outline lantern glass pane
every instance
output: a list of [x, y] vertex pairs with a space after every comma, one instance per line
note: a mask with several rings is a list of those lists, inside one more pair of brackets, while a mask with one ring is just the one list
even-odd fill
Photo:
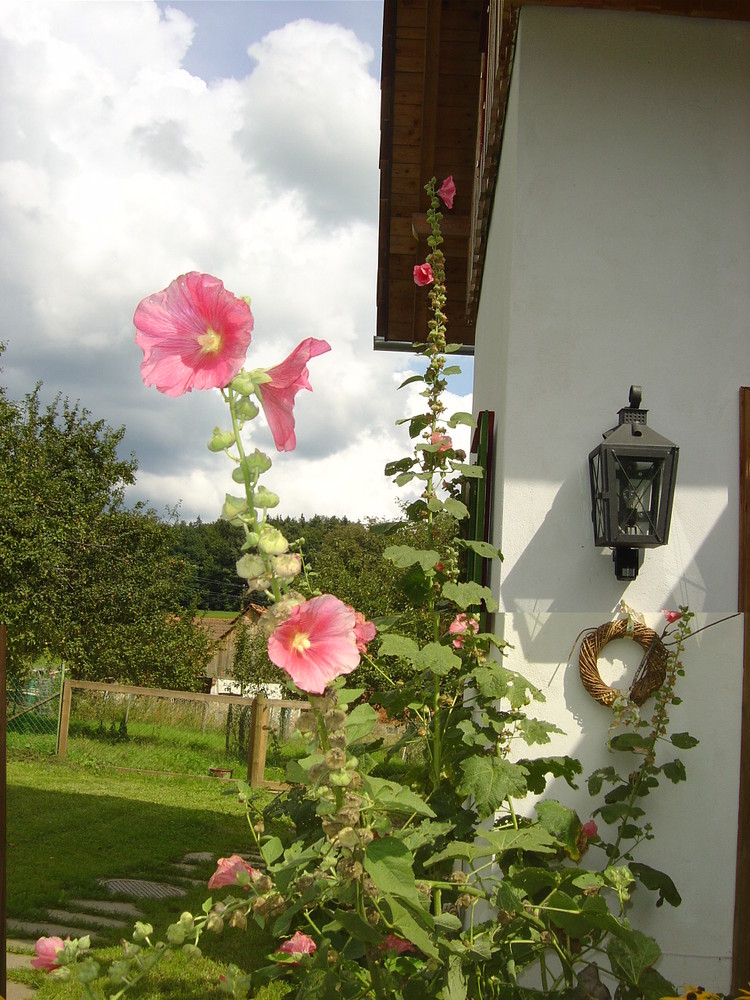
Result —
[[590, 456], [590, 473], [592, 497], [592, 506], [595, 538], [598, 544], [600, 539], [606, 539], [608, 530], [608, 520], [607, 516], [608, 506], [606, 502], [606, 490], [604, 480], [604, 472], [605, 464], [602, 460], [601, 452], [597, 451]]
[[657, 535], [660, 501], [662, 489], [662, 479], [663, 463], [662, 459], [649, 459], [615, 455], [615, 472], [617, 484], [618, 507], [617, 518], [620, 533], [637, 537], [647, 537]]

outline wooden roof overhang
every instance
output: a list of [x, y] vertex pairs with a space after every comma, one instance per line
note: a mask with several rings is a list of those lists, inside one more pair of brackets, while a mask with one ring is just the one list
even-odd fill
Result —
[[427, 296], [413, 284], [413, 266], [424, 261], [427, 251], [426, 195], [423, 186], [433, 175], [440, 180], [452, 173], [457, 189], [453, 210], [442, 213], [448, 296], [448, 340], [463, 345], [463, 353], [472, 353], [487, 234], [498, 168], [519, 11], [524, 6], [570, 7], [750, 21], [750, 0], [384, 0], [383, 52], [381, 86], [380, 209], [375, 350], [410, 350], [425, 339], [427, 328]]

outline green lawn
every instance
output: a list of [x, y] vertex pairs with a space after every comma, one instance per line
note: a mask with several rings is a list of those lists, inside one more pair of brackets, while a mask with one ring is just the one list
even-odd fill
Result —
[[[48, 757], [8, 760], [7, 823], [7, 911], [10, 918], [41, 919], [46, 908], [66, 908], [74, 898], [111, 898], [98, 880], [107, 877], [138, 877], [160, 880], [169, 878], [171, 864], [190, 852], [210, 851], [219, 857], [249, 850], [251, 842], [243, 805], [239, 802], [234, 784], [207, 779], [124, 774], [102, 767], [93, 769]], [[201, 943], [206, 960], [188, 962], [181, 958], [155, 975], [151, 985], [130, 994], [146, 1000], [157, 997], [185, 1000], [220, 997], [218, 982], [219, 967], [211, 964], [232, 962], [247, 970], [264, 963], [269, 944], [252, 922], [245, 932], [227, 928], [221, 936], [205, 935]], [[199, 885], [183, 900], [142, 900], [137, 903], [155, 929], [155, 938], [163, 938], [167, 925], [175, 920], [183, 909], [197, 911], [209, 892]], [[47, 980], [43, 974], [21, 972], [12, 976], [42, 986], [38, 999], [79, 997], [78, 987]], [[113, 931], [101, 938], [102, 945], [117, 942], [122, 932]], [[215, 866], [208, 862], [202, 874], [207, 881]], [[258, 792], [259, 806], [270, 799], [269, 793]], [[278, 996], [261, 991], [260, 997]]]

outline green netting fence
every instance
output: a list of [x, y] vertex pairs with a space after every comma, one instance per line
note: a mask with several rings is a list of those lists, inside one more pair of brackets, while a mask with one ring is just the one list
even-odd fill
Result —
[[54, 753], [57, 748], [57, 738], [64, 670], [35, 670], [25, 678], [8, 678], [6, 684], [6, 736], [8, 753], [29, 750], [45, 753]]

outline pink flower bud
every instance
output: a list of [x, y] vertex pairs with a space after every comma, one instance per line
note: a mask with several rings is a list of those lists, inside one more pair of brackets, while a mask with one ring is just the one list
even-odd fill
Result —
[[662, 612], [668, 624], [671, 624], [679, 620], [683, 617], [683, 613], [664, 609], [663, 608]]
[[597, 825], [593, 819], [588, 821], [582, 825], [582, 829], [587, 839], [591, 839], [598, 835], [598, 830]]

